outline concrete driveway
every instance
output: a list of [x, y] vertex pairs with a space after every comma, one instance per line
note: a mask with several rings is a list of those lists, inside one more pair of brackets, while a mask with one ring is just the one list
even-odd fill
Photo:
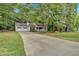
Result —
[[28, 32], [19, 32], [22, 37], [24, 42], [24, 46], [26, 54], [26, 55], [31, 56], [79, 56], [79, 43], [65, 40], [56, 38], [55, 37], [45, 36], [47, 35], [42, 35], [34, 33]]

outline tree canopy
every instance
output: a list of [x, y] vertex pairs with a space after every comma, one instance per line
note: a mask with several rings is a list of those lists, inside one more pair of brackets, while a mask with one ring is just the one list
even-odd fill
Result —
[[78, 29], [79, 22], [78, 18], [79, 19], [78, 15], [77, 14], [77, 9], [76, 11], [77, 7], [77, 4], [73, 3], [68, 3], [70, 4], [66, 3], [60, 3], [62, 4], [58, 3], [52, 3], [48, 4], [50, 3], [44, 4], [46, 3], [40, 4], [35, 4], [31, 3], [33, 4], [21, 3], [17, 4], [17, 3], [10, 4], [6, 4], [2, 3], [4, 4], [0, 4], [0, 30], [4, 30], [2, 29], [9, 30], [14, 30], [14, 26], [16, 21], [21, 22], [26, 22], [28, 21], [32, 23], [43, 23], [48, 25], [48, 30], [50, 31], [54, 31], [52, 32], [57, 31], [61, 31], [59, 32], [66, 31], [74, 31]]

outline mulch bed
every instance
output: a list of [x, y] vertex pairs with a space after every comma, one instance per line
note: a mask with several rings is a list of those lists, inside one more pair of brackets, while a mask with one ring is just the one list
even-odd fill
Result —
[[0, 32], [8, 32], [10, 30], [0, 30]]

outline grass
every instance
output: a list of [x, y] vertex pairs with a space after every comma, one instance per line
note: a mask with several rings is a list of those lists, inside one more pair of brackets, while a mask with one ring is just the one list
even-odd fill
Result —
[[64, 39], [68, 40], [73, 41], [79, 42], [79, 32], [61, 32], [53, 33], [47, 32], [49, 33], [42, 33], [40, 34], [45, 34], [51, 36]]
[[20, 36], [17, 32], [0, 32], [0, 56], [24, 56], [25, 54], [23, 44], [23, 42]]

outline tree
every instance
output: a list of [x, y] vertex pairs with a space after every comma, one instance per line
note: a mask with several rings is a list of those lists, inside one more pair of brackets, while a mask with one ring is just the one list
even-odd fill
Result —
[[76, 28], [77, 30], [78, 24], [77, 20], [78, 22], [78, 17], [76, 11], [77, 7], [76, 9], [77, 4], [70, 4], [72, 3], [68, 4], [65, 3], [61, 4], [57, 3], [53, 4], [47, 4], [49, 3], [45, 4], [30, 4], [20, 3], [18, 4], [0, 4], [0, 28], [3, 29], [14, 30], [14, 24], [16, 21], [21, 22], [27, 22], [28, 21], [32, 23], [41, 23], [49, 25], [48, 26], [48, 30], [51, 31], [55, 31], [53, 32], [58, 31], [62, 31], [60, 32], [65, 31], [74, 31]]

